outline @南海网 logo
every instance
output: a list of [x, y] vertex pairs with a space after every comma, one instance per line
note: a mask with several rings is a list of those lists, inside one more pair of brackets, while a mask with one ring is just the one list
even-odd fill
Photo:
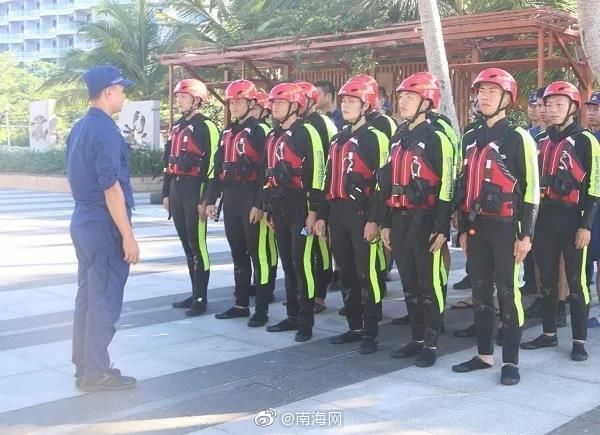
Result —
[[262, 427], [267, 427], [272, 425], [277, 414], [275, 410], [271, 408], [261, 411], [255, 416], [254, 421], [257, 426]]

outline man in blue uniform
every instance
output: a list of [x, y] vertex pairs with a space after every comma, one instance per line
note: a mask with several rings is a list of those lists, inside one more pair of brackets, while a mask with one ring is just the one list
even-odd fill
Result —
[[90, 102], [90, 107], [86, 115], [77, 122], [69, 134], [66, 144], [66, 162], [68, 178], [75, 204], [70, 230], [78, 261], [78, 290], [75, 303], [72, 362], [76, 365], [76, 385], [85, 392], [131, 388], [137, 383], [135, 378], [121, 375], [118, 369], [112, 368], [107, 348], [116, 332], [115, 325], [121, 313], [124, 287], [128, 277], [130, 264], [136, 264], [139, 259], [139, 249], [133, 233], [130, 221], [134, 202], [128, 170], [128, 148], [112, 116], [121, 111], [125, 97], [124, 89], [133, 85], [132, 81], [123, 78], [119, 69], [111, 66], [99, 66], [88, 71], [83, 77], [87, 85]]

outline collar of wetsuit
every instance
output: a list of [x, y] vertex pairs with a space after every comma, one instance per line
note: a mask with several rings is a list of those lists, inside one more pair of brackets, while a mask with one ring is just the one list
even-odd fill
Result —
[[417, 125], [411, 130], [407, 128], [405, 131], [401, 132], [401, 146], [406, 149], [411, 144], [425, 141], [428, 133], [431, 127], [429, 123], [425, 120]]
[[245, 122], [240, 123], [239, 120], [236, 120], [231, 123], [231, 129], [236, 132], [240, 131], [245, 128], [251, 128], [255, 126], [258, 122], [255, 117], [251, 116], [244, 121]]
[[478, 147], [483, 147], [491, 142], [500, 140], [504, 137], [511, 126], [510, 122], [507, 118], [503, 118], [495, 123], [492, 127], [488, 127], [487, 123], [482, 123], [479, 127], [476, 132], [476, 142]]
[[551, 126], [547, 131], [550, 138], [554, 143], [560, 142], [564, 139], [569, 136], [575, 136], [584, 129], [577, 123], [573, 122], [566, 127], [563, 131], [559, 131], [557, 126]]
[[316, 111], [309, 114], [309, 115], [304, 118], [304, 121], [308, 123], [311, 123], [319, 119], [321, 115], [317, 112]]

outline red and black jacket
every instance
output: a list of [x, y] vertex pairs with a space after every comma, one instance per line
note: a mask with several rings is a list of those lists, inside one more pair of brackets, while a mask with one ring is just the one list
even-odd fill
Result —
[[519, 237], [532, 236], [539, 202], [539, 192], [535, 144], [525, 130], [513, 127], [505, 117], [491, 127], [484, 123], [479, 124], [464, 135], [462, 143], [463, 167], [457, 182], [456, 195], [459, 212], [459, 227], [461, 232], [466, 232], [476, 219], [487, 219], [511, 222], [515, 221], [520, 223], [520, 232]]
[[287, 129], [276, 127], [268, 134], [265, 142], [264, 165], [265, 169], [264, 176], [263, 203], [269, 204], [272, 199], [284, 197], [286, 191], [305, 192], [309, 205], [309, 210], [316, 211], [323, 195], [321, 187], [316, 188], [313, 178], [313, 169], [315, 164], [325, 165], [323, 161], [315, 163], [315, 158], [322, 159], [322, 148], [319, 144], [319, 153], [316, 157], [311, 137], [302, 120], [298, 119]]
[[204, 182], [208, 180], [210, 173], [208, 175], [210, 146], [210, 133], [205, 121], [209, 119], [201, 114], [197, 114], [190, 119], [181, 118], [173, 127], [169, 135], [169, 139], [165, 145], [163, 157], [164, 170], [163, 189], [163, 197], [169, 197], [170, 181], [172, 177], [180, 176], [189, 177], [196, 177], [199, 181]]
[[329, 147], [329, 153], [326, 168], [324, 191], [326, 196], [319, 206], [318, 218], [327, 220], [329, 216], [329, 202], [341, 200], [355, 201], [359, 207], [370, 219], [373, 205], [372, 196], [376, 186], [376, 174], [380, 164], [381, 152], [378, 138], [369, 125], [365, 124], [353, 132], [347, 127], [334, 137]]
[[[379, 171], [379, 185], [380, 189], [378, 195], [384, 216], [384, 227], [391, 227], [392, 215], [398, 210], [411, 213], [433, 213], [434, 226], [432, 232], [445, 234], [449, 232], [451, 205], [452, 174], [453, 170], [452, 162], [444, 161], [441, 138], [432, 126], [428, 122], [424, 121], [411, 130], [400, 128], [392, 138], [390, 156], [386, 165]], [[450, 190], [446, 199], [440, 199], [441, 177], [445, 172]]]
[[221, 135], [220, 145], [215, 154], [215, 175], [210, 181], [207, 191], [207, 204], [214, 204], [224, 189], [244, 187], [246, 189], [257, 191], [261, 188], [262, 176], [265, 170], [262, 166], [264, 158], [265, 137], [264, 130], [259, 126], [259, 122], [254, 117], [250, 117], [242, 123], [234, 122]]
[[557, 127], [552, 127], [547, 130], [548, 136], [539, 142], [539, 161], [541, 196], [541, 208], [540, 213], [544, 213], [544, 209], [548, 206], [558, 206], [568, 208], [578, 208], [581, 212], [580, 228], [591, 229], [600, 194], [597, 176], [599, 162], [594, 162], [591, 143], [593, 139], [590, 133], [576, 123], [572, 123], [559, 133]]

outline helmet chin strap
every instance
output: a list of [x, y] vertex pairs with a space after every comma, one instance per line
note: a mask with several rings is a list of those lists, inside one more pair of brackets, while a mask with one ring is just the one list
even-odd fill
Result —
[[365, 113], [362, 111], [364, 107], [364, 103], [365, 102], [361, 103], [360, 113], [358, 117], [355, 121], [350, 121], [351, 128], [357, 125], [361, 120], [361, 119], [365, 117]]
[[282, 126], [292, 115], [296, 114], [296, 115], [298, 114], [299, 106], [298, 107], [294, 112], [291, 112], [292, 104], [294, 103], [288, 102], [289, 103], [287, 113], [283, 120], [279, 121]]
[[182, 111], [182, 114], [184, 118], [188, 118], [194, 111], [199, 109], [201, 105], [202, 101], [201, 99], [197, 99], [199, 100], [196, 104], [197, 97], [194, 97], [194, 100], [191, 106], [188, 110], [184, 111]]
[[[254, 107], [255, 106], [250, 107], [250, 102], [251, 100], [246, 99], [247, 103], [247, 109], [243, 115], [235, 119], [239, 122], [241, 120], [245, 119], [250, 112], [251, 112]], [[262, 116], [262, 113], [261, 114]]]
[[422, 114], [426, 114], [427, 112], [427, 110], [421, 110], [423, 105], [423, 103], [425, 100], [422, 96], [419, 103], [414, 115], [409, 119], [408, 118], [409, 124], [410, 125], [412, 125], [418, 117]]
[[573, 101], [571, 100], [569, 100], [569, 105], [568, 109], [567, 114], [563, 120], [560, 124], [556, 124], [555, 126], [559, 128], [559, 129], [565, 126], [567, 123], [570, 117], [572, 116], [574, 117], [577, 113], [577, 107], [576, 110], [572, 113], [571, 114], [571, 109], [573, 106]]

